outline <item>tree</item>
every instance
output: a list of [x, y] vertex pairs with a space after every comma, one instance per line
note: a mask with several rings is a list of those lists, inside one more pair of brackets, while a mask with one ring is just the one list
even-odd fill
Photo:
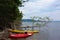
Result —
[[32, 21], [32, 30], [34, 30], [34, 28], [35, 18], [37, 17], [33, 16], [35, 17], [31, 17]]
[[18, 19], [16, 18], [21, 18], [19, 19], [21, 22], [22, 17], [22, 13], [18, 11], [20, 10], [18, 8], [19, 6], [22, 7], [22, 4], [23, 0], [0, 0], [0, 28], [2, 29], [6, 27], [11, 28], [11, 23], [12, 23], [16, 22], [14, 21]]
[[22, 20], [21, 22], [23, 15], [21, 11], [20, 14], [19, 14], [14, 22], [14, 26], [13, 24], [14, 28], [15, 29], [20, 29], [21, 24], [22, 26]]
[[32, 31], [34, 28], [34, 26], [39, 27], [39, 28], [45, 26], [50, 22], [48, 21], [50, 21], [52, 20], [48, 17], [41, 17], [33, 16], [35, 17], [31, 17], [32, 21]]
[[[13, 26], [12, 27], [10, 26], [17, 22], [20, 22], [21, 21], [23, 16], [22, 14], [23, 13], [19, 11], [18, 7], [22, 7], [23, 6], [22, 3], [26, 2], [22, 0], [0, 0], [0, 30], [6, 29], [4, 30], [4, 34], [1, 34], [4, 36], [2, 38], [7, 38], [8, 36], [8, 32], [7, 28], [12, 28]], [[4, 39], [6, 40], [8, 39]]]

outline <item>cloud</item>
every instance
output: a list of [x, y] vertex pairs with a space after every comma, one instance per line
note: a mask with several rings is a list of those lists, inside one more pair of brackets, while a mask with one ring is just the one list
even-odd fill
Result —
[[53, 0], [38, 0], [34, 2], [27, 2], [25, 3], [23, 8], [20, 9], [24, 12], [22, 13], [30, 13], [31, 12], [32, 13], [40, 10], [41, 9], [47, 8], [49, 6], [55, 1]]
[[60, 10], [60, 1], [58, 0], [37, 0], [33, 1], [31, 0], [31, 1], [24, 3], [24, 7], [18, 8], [23, 11], [24, 17], [22, 18], [26, 18], [26, 19], [31, 17], [32, 16], [43, 16], [41, 17], [45, 16], [49, 16], [55, 20], [60, 20], [58, 16], [59, 16]]

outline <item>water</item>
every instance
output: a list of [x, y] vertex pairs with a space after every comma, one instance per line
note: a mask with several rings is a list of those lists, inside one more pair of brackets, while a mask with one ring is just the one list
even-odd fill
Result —
[[[47, 26], [39, 28], [41, 29], [38, 30], [40, 30], [39, 33], [36, 33], [32, 36], [25, 39], [28, 40], [60, 40], [60, 21], [53, 21], [55, 22], [48, 23]], [[28, 25], [31, 25], [33, 23], [29, 22], [31, 23], [22, 23], [26, 25], [24, 26]]]

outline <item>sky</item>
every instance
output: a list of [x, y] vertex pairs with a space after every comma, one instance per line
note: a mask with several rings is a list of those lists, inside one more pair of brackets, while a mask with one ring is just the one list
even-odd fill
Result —
[[24, 7], [19, 7], [19, 10], [23, 12], [24, 16], [23, 14], [23, 19], [30, 19], [30, 17], [37, 16], [41, 17], [45, 17], [45, 16], [49, 17], [54, 20], [56, 21], [60, 21], [60, 0], [30, 0], [27, 2], [23, 3]]

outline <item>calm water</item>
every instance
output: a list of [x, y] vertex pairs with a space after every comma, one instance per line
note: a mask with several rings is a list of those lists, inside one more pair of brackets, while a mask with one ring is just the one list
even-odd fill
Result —
[[[41, 27], [39, 30], [41, 31], [38, 33], [36, 33], [32, 36], [22, 40], [60, 40], [60, 21], [56, 21], [54, 22], [48, 23], [48, 25], [44, 27]], [[28, 25], [28, 26], [32, 24], [31, 22], [26, 23], [28, 22], [23, 22], [24, 26]], [[38, 28], [37, 27], [37, 29], [38, 29]]]

